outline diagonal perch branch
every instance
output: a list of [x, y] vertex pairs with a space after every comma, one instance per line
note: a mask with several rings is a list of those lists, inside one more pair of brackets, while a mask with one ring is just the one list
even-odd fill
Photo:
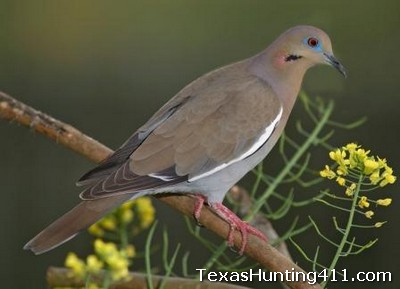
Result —
[[36, 132], [40, 133], [51, 139], [84, 156], [94, 162], [98, 163], [114, 151], [112, 150], [71, 126], [55, 119], [21, 102], [2, 92], [0, 92], [0, 118], [27, 126], [31, 128]]
[[[104, 145], [89, 137], [73, 127], [53, 118], [22, 103], [4, 93], [0, 92], [0, 118], [27, 126], [36, 131], [97, 163], [106, 158], [113, 151]], [[269, 244], [261, 241], [256, 237], [249, 235], [248, 243], [245, 249], [245, 254], [270, 271], [279, 272], [304, 272], [303, 270]], [[229, 225], [210, 211], [209, 209], [204, 209], [201, 214], [200, 221], [206, 228], [225, 239], [229, 232]], [[194, 209], [194, 202], [193, 198], [183, 195], [159, 195], [154, 197], [160, 200], [186, 215], [191, 216]], [[304, 281], [299, 281], [295, 282], [286, 280], [285, 283], [291, 288], [299, 289], [312, 288], [322, 288], [317, 284], [311, 285]], [[234, 243], [236, 247], [240, 247], [241, 243], [241, 237], [239, 233], [235, 231], [234, 238]]]

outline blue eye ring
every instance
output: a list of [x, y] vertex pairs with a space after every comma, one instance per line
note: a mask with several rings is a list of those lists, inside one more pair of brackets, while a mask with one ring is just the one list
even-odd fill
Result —
[[318, 48], [320, 45], [319, 40], [317, 38], [313, 37], [309, 37], [306, 41], [307, 45], [312, 48]]

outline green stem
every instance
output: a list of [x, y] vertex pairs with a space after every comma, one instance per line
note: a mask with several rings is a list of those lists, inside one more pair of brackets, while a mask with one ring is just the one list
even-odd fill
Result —
[[151, 260], [151, 245], [154, 233], [157, 225], [157, 221], [155, 221], [152, 226], [148, 234], [145, 246], [145, 263], [147, 288], [152, 289], [154, 289], [153, 278], [152, 280]]
[[317, 124], [314, 129], [306, 140], [298, 149], [291, 159], [287, 163], [278, 175], [273, 181], [268, 188], [264, 193], [257, 201], [254, 206], [252, 211], [246, 216], [245, 220], [248, 221], [252, 219], [260, 210], [270, 195], [274, 192], [277, 187], [286, 177], [290, 173], [292, 169], [298, 162], [301, 157], [306, 153], [309, 148], [314, 142], [318, 135], [327, 123], [332, 112], [334, 107], [334, 102], [330, 100], [321, 118]]
[[111, 275], [109, 270], [107, 268], [104, 272], [103, 283], [101, 288], [108, 289], [110, 287], [111, 283]]
[[121, 226], [120, 224], [119, 232], [120, 236], [121, 248], [123, 250], [127, 248], [128, 244], [128, 234], [127, 229], [128, 227], [126, 223], [122, 222]]
[[91, 274], [87, 274], [85, 280], [85, 288], [89, 288], [89, 286], [91, 279]]
[[332, 275], [332, 271], [336, 266], [337, 263], [343, 252], [345, 245], [347, 244], [349, 235], [352, 227], [358, 199], [358, 197], [360, 190], [361, 184], [364, 177], [362, 174], [360, 174], [356, 189], [353, 196], [352, 205], [349, 215], [345, 230], [344, 229], [343, 235], [341, 241], [338, 246], [334, 257], [328, 269], [328, 274], [327, 280], [321, 283], [321, 288], [325, 288], [330, 279], [331, 275]]
[[205, 264], [202, 268], [203, 268], [207, 269], [202, 272], [207, 272], [218, 260], [221, 255], [223, 255], [227, 246], [226, 242], [220, 244], [214, 251], [212, 255]]
[[261, 162], [257, 167], [255, 171], [256, 177], [256, 179], [253, 185], [252, 190], [250, 194], [251, 198], [254, 198], [256, 192], [259, 187], [262, 177], [263, 171], [263, 167]]

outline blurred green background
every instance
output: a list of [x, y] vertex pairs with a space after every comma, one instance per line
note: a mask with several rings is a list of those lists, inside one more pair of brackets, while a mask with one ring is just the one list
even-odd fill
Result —
[[[248, 57], [262, 50], [282, 32], [293, 25], [310, 24], [320, 27], [330, 34], [336, 55], [348, 69], [349, 77], [345, 81], [335, 70], [319, 66], [307, 74], [303, 87], [307, 93], [337, 99], [336, 120], [350, 121], [365, 115], [370, 119], [362, 128], [336, 135], [332, 143], [338, 146], [350, 141], [356, 141], [370, 148], [379, 155], [386, 156], [398, 175], [400, 166], [399, 139], [400, 134], [399, 109], [399, 52], [400, 2], [396, 0], [370, 1], [269, 1], [265, 0], [131, 1], [10, 1], [0, 0], [0, 89], [40, 110], [73, 125], [109, 146], [115, 149], [160, 106], [186, 84], [202, 74], [222, 65]], [[22, 250], [23, 244], [50, 222], [77, 203], [79, 190], [73, 186], [76, 179], [93, 165], [85, 159], [24, 128], [0, 121], [0, 192], [2, 199], [0, 206], [0, 279], [2, 288], [45, 288], [45, 269], [50, 265], [62, 265], [65, 254], [72, 250], [82, 253], [90, 247], [87, 236], [81, 236], [53, 251], [38, 257]], [[391, 221], [379, 230], [365, 231], [370, 239], [376, 237], [380, 239], [377, 245], [363, 255], [347, 259], [338, 265], [357, 271], [392, 271], [394, 280], [390, 283], [361, 283], [335, 284], [332, 288], [400, 288], [399, 275], [400, 262], [399, 235], [397, 222], [399, 213], [399, 185], [391, 187], [394, 205], [381, 212], [378, 218]], [[182, 228], [182, 232], [175, 231], [171, 238], [173, 243], [182, 242], [186, 250], [207, 254]], [[176, 228], [173, 222], [181, 222], [181, 217], [169, 208], [158, 205], [158, 216], [167, 228]], [[301, 257], [295, 254], [300, 264], [305, 264]], [[288, 131], [294, 127], [291, 121]]]

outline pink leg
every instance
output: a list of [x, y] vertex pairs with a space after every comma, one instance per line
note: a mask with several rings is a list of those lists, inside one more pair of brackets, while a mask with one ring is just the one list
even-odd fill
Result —
[[[265, 241], [268, 241], [265, 235], [255, 228], [243, 221], [230, 210], [221, 203], [215, 203], [211, 205], [211, 206], [216, 213], [230, 225], [230, 228], [227, 240], [228, 246], [233, 247], [234, 243], [233, 234], [235, 229], [239, 230], [242, 236], [242, 243], [239, 252], [240, 255], [242, 255], [247, 244], [248, 238], [249, 233], [254, 235]], [[193, 214], [198, 224], [200, 224], [199, 220], [201, 213], [201, 211], [207, 198], [205, 196], [198, 194], [194, 195], [196, 201]]]
[[198, 194], [193, 196], [196, 198], [196, 201], [194, 209], [193, 215], [198, 224], [200, 225], [199, 219], [201, 214], [201, 211], [204, 205], [204, 203], [206, 199], [206, 197], [202, 195], [201, 195]]
[[229, 223], [230, 227], [230, 231], [229, 232], [227, 241], [229, 246], [233, 247], [233, 233], [235, 229], [239, 230], [242, 236], [242, 243], [239, 251], [239, 255], [242, 255], [247, 244], [248, 238], [249, 233], [256, 236], [265, 241], [267, 241], [266, 236], [258, 230], [247, 223], [243, 221], [230, 210], [221, 203], [212, 204], [212, 207], [217, 214], [222, 218]]

